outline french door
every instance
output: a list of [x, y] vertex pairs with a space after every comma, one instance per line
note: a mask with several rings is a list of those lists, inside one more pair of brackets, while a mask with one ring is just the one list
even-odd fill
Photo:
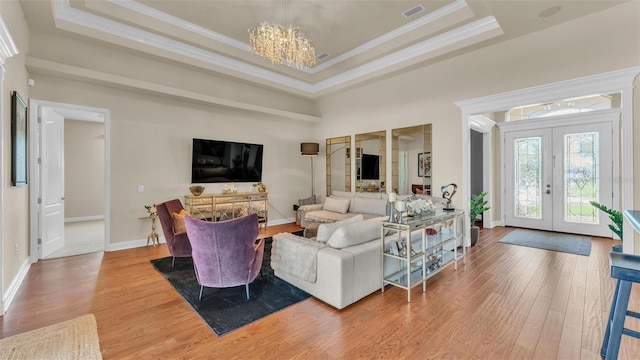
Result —
[[611, 236], [606, 215], [591, 205], [591, 200], [611, 207], [613, 178], [612, 173], [612, 126], [610, 122], [603, 122], [529, 130], [505, 132], [506, 213], [505, 224], [511, 226], [598, 236]]

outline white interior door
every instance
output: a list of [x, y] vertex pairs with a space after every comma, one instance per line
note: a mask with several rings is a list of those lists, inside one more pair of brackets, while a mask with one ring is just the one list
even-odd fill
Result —
[[41, 107], [42, 131], [41, 164], [42, 176], [41, 201], [41, 229], [42, 237], [41, 258], [44, 258], [64, 246], [64, 152], [64, 117], [58, 114], [51, 107]]
[[611, 236], [611, 231], [607, 228], [608, 220], [607, 215], [593, 207], [590, 202], [595, 201], [610, 207], [612, 200], [612, 131], [611, 123], [593, 123], [580, 125], [511, 132], [505, 133], [506, 149], [506, 201], [507, 205], [505, 221], [505, 225], [597, 236]]

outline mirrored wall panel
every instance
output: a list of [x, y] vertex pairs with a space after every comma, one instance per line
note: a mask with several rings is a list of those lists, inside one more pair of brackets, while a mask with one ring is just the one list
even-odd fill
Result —
[[333, 190], [351, 192], [351, 136], [330, 138], [326, 140], [326, 197], [330, 196]]
[[356, 192], [386, 192], [386, 131], [378, 131], [369, 133], [355, 135], [356, 159]]
[[432, 176], [433, 172], [432, 153], [432, 124], [425, 124], [416, 126], [394, 129], [392, 131], [392, 186], [390, 190], [399, 194], [417, 194], [432, 195]]

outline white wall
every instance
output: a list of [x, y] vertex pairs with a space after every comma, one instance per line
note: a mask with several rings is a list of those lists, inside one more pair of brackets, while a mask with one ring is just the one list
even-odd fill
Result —
[[70, 120], [65, 119], [64, 126], [64, 159], [65, 187], [64, 191], [65, 197], [65, 218], [70, 220], [88, 218], [92, 218], [104, 216], [104, 152], [105, 147], [104, 132], [104, 123]]

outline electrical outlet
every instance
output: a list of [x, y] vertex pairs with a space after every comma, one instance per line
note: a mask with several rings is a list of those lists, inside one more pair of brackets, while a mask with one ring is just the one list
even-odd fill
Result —
[[19, 255], [19, 247], [17, 243], [15, 245], [15, 254], [16, 256]]
[[138, 185], [138, 192], [140, 193], [144, 192], [144, 185]]

